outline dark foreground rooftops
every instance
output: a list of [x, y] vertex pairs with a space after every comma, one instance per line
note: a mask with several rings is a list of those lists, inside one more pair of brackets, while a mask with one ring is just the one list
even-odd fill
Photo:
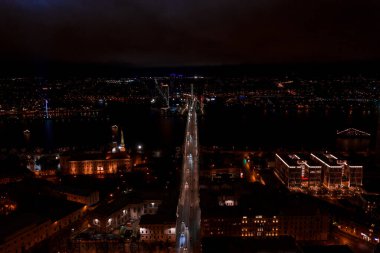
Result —
[[346, 245], [331, 245], [327, 246], [323, 245], [318, 245], [316, 246], [306, 246], [302, 247], [303, 252], [306, 253], [353, 253], [353, 251]]
[[43, 223], [49, 221], [49, 219], [47, 218], [43, 218], [35, 214], [31, 213], [12, 213], [12, 214], [0, 218], [0, 243], [6, 238], [12, 235], [29, 226], [42, 224]]
[[158, 214], [148, 215], [150, 214], [141, 216], [140, 222], [140, 226], [150, 224], [148, 225], [155, 224], [171, 224], [176, 222], [176, 217], [174, 212], [172, 215], [170, 215], [166, 213], [156, 213]]
[[242, 253], [257, 253], [261, 252], [280, 253], [295, 253], [299, 252], [296, 245], [295, 241], [292, 237], [288, 236], [279, 236], [281, 237], [276, 237], [261, 239], [254, 238], [230, 237], [223, 237], [222, 239], [217, 237], [207, 237], [202, 239], [202, 252], [205, 253], [233, 253], [237, 252]]
[[58, 185], [54, 187], [57, 191], [58, 191], [66, 193], [73, 194], [81, 196], [85, 196], [85, 197], [89, 196], [93, 193], [95, 192], [95, 191], [88, 189], [72, 187], [64, 185]]

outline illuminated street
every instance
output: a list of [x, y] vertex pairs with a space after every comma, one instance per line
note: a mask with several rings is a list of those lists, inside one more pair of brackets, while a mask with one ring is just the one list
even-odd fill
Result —
[[347, 245], [356, 253], [368, 253], [373, 252], [374, 246], [373, 244], [357, 238], [346, 233], [344, 233], [338, 230], [339, 229], [334, 229], [331, 235], [333, 238], [335, 243], [338, 244]]
[[177, 252], [200, 252], [200, 247], [199, 239], [200, 233], [200, 214], [199, 201], [198, 178], [199, 178], [198, 171], [199, 162], [198, 145], [197, 118], [195, 104], [196, 100], [193, 99], [190, 106], [188, 114], [183, 155], [182, 175], [179, 200], [177, 208], [177, 223], [176, 227], [177, 247]]

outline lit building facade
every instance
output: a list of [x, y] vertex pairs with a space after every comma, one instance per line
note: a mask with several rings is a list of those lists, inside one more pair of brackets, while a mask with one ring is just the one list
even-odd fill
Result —
[[[49, 219], [42, 219], [32, 216], [24, 217], [29, 220], [29, 224], [15, 231], [14, 231], [7, 235], [3, 236], [0, 241], [0, 253], [15, 253], [24, 252], [30, 249], [37, 244], [48, 238], [50, 236], [52, 223]], [[20, 220], [24, 218], [23, 216]]]
[[160, 217], [156, 217], [156, 215], [146, 215], [141, 218], [139, 226], [140, 226], [139, 230], [140, 234], [140, 240], [144, 242], [161, 242], [176, 243], [176, 226], [175, 217], [171, 220], [163, 219]]
[[329, 227], [328, 216], [329, 215], [318, 212], [311, 215], [280, 215], [276, 216], [260, 215], [250, 215], [238, 217], [237, 216], [233, 217], [226, 215], [218, 217], [202, 217], [201, 233], [203, 237], [259, 237], [263, 238], [268, 237], [274, 237], [286, 235], [290, 235], [299, 241], [327, 240]]
[[240, 168], [234, 167], [230, 167], [228, 168], [212, 168], [209, 173], [211, 180], [211, 181], [223, 179], [223, 177], [226, 177], [232, 180], [236, 179], [240, 179], [240, 178], [242, 171]]
[[297, 154], [297, 157], [299, 157], [301, 169], [302, 185], [304, 187], [318, 187], [322, 185], [322, 166], [313, 160], [308, 156], [306, 156], [303, 154]]
[[322, 168], [323, 178], [323, 185], [330, 189], [344, 187], [362, 187], [363, 171], [363, 166], [357, 165], [352, 165], [346, 160], [340, 159], [333, 155], [329, 153], [321, 153], [319, 154], [311, 154], [311, 158], [321, 164]]
[[83, 204], [89, 206], [91, 206], [99, 202], [99, 191], [95, 191], [87, 193], [78, 193], [70, 192], [64, 191], [66, 192], [61, 192], [66, 196], [67, 200]]
[[216, 168], [212, 167], [213, 168], [202, 170], [200, 172], [200, 177], [206, 178], [212, 180], [210, 181], [230, 180], [238, 180], [241, 178], [241, 174], [242, 172], [241, 168], [235, 167], [220, 168]]
[[61, 161], [60, 159], [63, 174], [70, 175], [98, 175], [113, 174], [117, 173], [119, 169], [130, 170], [132, 165], [131, 158], [125, 153], [119, 153], [115, 154], [107, 154], [105, 157], [101, 154], [89, 154], [77, 157], [69, 157], [61, 156]]
[[363, 166], [357, 165], [349, 165], [349, 187], [362, 187], [363, 183]]
[[87, 210], [87, 206], [82, 207], [70, 211], [61, 217], [54, 221], [48, 218], [43, 218], [30, 214], [25, 214], [21, 216], [14, 217], [14, 221], [8, 219], [8, 226], [0, 225], [4, 231], [0, 231], [0, 253], [17, 253], [24, 252], [46, 239], [77, 221], [83, 217]]
[[294, 187], [298, 188], [303, 187], [316, 187], [321, 185], [322, 175], [322, 166], [302, 155], [293, 154], [283, 155], [275, 154], [275, 171], [278, 177], [289, 189]]
[[361, 187], [363, 178], [363, 166], [350, 164], [347, 160], [337, 158], [337, 157], [329, 153], [322, 153], [318, 154], [310, 154], [310, 156], [302, 154], [275, 154], [275, 173], [282, 182], [285, 185], [289, 188], [309, 188], [323, 186], [332, 189], [343, 187]]
[[283, 156], [276, 154], [275, 169], [275, 171], [280, 180], [288, 187], [301, 187], [302, 178], [301, 177], [301, 170], [302, 170], [300, 165], [298, 162], [299, 158], [295, 155]]
[[109, 233], [123, 225], [132, 220], [136, 220], [140, 219], [142, 215], [149, 214], [155, 214], [157, 211], [161, 201], [157, 200], [131, 201], [127, 199], [123, 199], [118, 201], [112, 202], [108, 204], [102, 205], [96, 208], [90, 218], [89, 224], [97, 231], [101, 233]]

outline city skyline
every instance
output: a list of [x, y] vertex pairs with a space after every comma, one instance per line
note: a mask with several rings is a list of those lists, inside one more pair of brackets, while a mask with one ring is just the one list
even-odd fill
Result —
[[156, 246], [168, 252], [212, 252], [221, 247], [220, 252], [241, 252], [240, 248], [260, 248], [274, 252], [288, 249], [292, 252], [310, 253], [308, 248], [325, 250], [336, 247], [354, 252], [372, 253], [379, 243], [379, 163], [380, 126], [378, 78], [360, 75], [326, 76], [317, 79], [298, 76], [226, 77], [172, 75], [168, 76], [121, 78], [2, 78], [0, 84], [1, 103], [0, 112], [0, 226], [7, 228], [0, 231], [0, 252], [94, 252], [106, 248], [106, 252], [148, 252]]
[[79, 252], [145, 253], [149, 252], [182, 253], [278, 252], [311, 253], [317, 252], [380, 253], [380, 46], [380, 1], [368, 0], [174, 0], [0, 0], [0, 177], [0, 253]]

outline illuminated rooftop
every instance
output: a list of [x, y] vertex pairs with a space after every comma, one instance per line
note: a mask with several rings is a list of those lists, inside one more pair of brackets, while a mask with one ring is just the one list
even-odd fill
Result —
[[311, 154], [311, 156], [315, 158], [315, 159], [328, 166], [342, 166], [342, 164], [339, 164], [343, 161], [342, 160], [330, 153], [324, 153], [320, 152], [322, 153]]
[[349, 128], [341, 131], [337, 131], [337, 135], [339, 136], [346, 137], [368, 137], [372, 135], [368, 133], [354, 128]]

